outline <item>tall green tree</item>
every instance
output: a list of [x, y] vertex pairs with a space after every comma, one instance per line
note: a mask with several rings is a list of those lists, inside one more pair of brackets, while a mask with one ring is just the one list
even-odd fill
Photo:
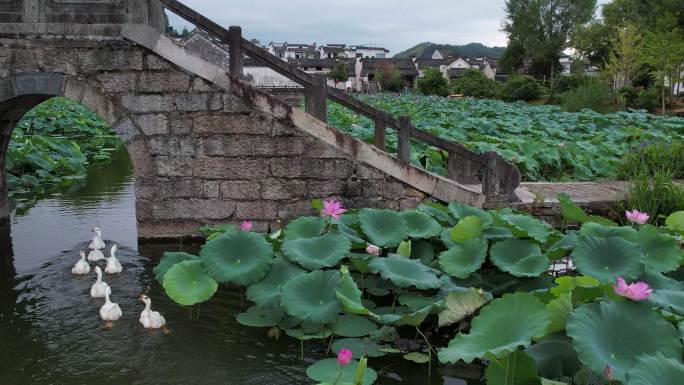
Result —
[[616, 37], [611, 40], [611, 49], [604, 63], [603, 70], [604, 75], [608, 76], [612, 80], [613, 88], [616, 92], [626, 85], [631, 85], [633, 79], [637, 74], [644, 62], [642, 35], [635, 25], [629, 24], [622, 28], [618, 28]]
[[349, 76], [348, 76], [345, 64], [342, 62], [338, 62], [332, 69], [328, 74], [328, 78], [334, 81], [336, 87], [339, 82], [346, 82]]
[[669, 87], [671, 96], [674, 90], [674, 84], [678, 82], [681, 78], [681, 65], [684, 60], [684, 40], [682, 40], [683, 32], [678, 27], [670, 30], [662, 28], [658, 28], [652, 31], [647, 31], [645, 35], [643, 47], [645, 61], [653, 68], [652, 75], [661, 89], [661, 113], [665, 114], [667, 90]]
[[514, 42], [522, 46], [526, 57], [530, 58], [549, 75], [551, 90], [553, 90], [554, 76], [559, 66], [559, 59], [564, 49], [568, 48], [572, 34], [578, 26], [586, 24], [592, 20], [596, 10], [596, 0], [507, 0], [505, 5], [506, 15], [502, 29], [508, 34], [509, 42]]

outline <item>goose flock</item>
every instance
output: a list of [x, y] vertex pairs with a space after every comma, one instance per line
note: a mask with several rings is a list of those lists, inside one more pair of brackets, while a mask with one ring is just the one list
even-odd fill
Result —
[[[106, 245], [102, 238], [102, 232], [99, 227], [93, 228], [94, 235], [92, 240], [89, 245], [90, 251], [86, 257], [85, 251], [80, 251], [80, 258], [72, 268], [71, 273], [75, 275], [87, 275], [91, 273], [91, 267], [90, 262], [106, 261], [104, 272], [107, 274], [118, 274], [122, 272], [123, 268], [116, 255], [119, 246], [115, 244], [110, 248], [110, 257], [105, 257], [101, 250], [106, 249]], [[92, 298], [105, 298], [105, 303], [100, 309], [100, 316], [105, 323], [107, 327], [111, 327], [114, 321], [119, 321], [122, 317], [122, 311], [118, 304], [111, 301], [110, 297], [112, 293], [111, 287], [102, 279], [103, 275], [102, 270], [100, 266], [95, 266], [94, 270], [97, 277], [96, 282], [92, 285], [90, 293]], [[167, 334], [166, 322], [163, 316], [158, 312], [151, 310], [151, 299], [144, 295], [142, 295], [138, 298], [146, 305], [140, 316], [139, 321], [145, 329], [163, 329]]]

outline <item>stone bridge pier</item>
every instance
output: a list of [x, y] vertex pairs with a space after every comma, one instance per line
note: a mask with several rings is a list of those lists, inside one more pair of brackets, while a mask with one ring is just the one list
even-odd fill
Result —
[[5, 155], [13, 128], [26, 111], [54, 95], [67, 97], [89, 108], [111, 124], [126, 146], [134, 166], [138, 234], [142, 238], [173, 237], [193, 234], [199, 225], [253, 220], [257, 230], [266, 230], [299, 215], [311, 214], [310, 200], [316, 198], [340, 198], [347, 207], [385, 207], [397, 209], [409, 208], [430, 197], [444, 201], [457, 200], [480, 206], [485, 199], [479, 191], [397, 161], [385, 152], [348, 136], [239, 79], [225, 73], [221, 65], [208, 61], [162, 33], [163, 12], [156, 0], [102, 0], [98, 1], [9, 0], [0, 2], [0, 219], [9, 218], [5, 169]]

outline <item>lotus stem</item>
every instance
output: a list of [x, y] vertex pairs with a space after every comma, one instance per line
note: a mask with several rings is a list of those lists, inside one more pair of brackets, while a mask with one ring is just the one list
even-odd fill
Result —
[[197, 320], [201, 319], [200, 318], [200, 305], [198, 302], [197, 307]]
[[326, 358], [329, 354], [331, 349], [331, 346], [335, 336], [335, 331], [334, 329], [330, 337], [330, 341], [329, 341], [326, 353]]
[[416, 325], [415, 329], [416, 328], [417, 333], [421, 335], [425, 341], [428, 346], [428, 359], [429, 357], [428, 366], [428, 376], [431, 376], [431, 369], [432, 353], [433, 349], [430, 343], [426, 337], [420, 330]]
[[304, 342], [303, 338], [300, 338], [300, 348], [301, 360], [304, 360]]
[[343, 373], [343, 367], [340, 367], [338, 375], [334, 383], [333, 384], [333, 385], [337, 385]]

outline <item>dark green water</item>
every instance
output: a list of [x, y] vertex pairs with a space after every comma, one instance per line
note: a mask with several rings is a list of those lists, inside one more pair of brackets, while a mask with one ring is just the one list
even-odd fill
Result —
[[[0, 385], [39, 384], [243, 384], [311, 384], [305, 374], [306, 367], [324, 355], [325, 348], [320, 343], [306, 342], [304, 362], [299, 358], [299, 342], [286, 336], [277, 341], [269, 338], [264, 329], [246, 328], [236, 323], [234, 316], [246, 308], [235, 289], [222, 288], [212, 300], [201, 305], [199, 319], [190, 320], [188, 310], [171, 302], [154, 279], [152, 269], [164, 250], [194, 251], [194, 245], [137, 245], [132, 169], [126, 153], [122, 150], [111, 164], [92, 168], [88, 177], [79, 188], [41, 200], [17, 202], [10, 227], [0, 228]], [[96, 277], [73, 277], [69, 271], [78, 258], [78, 250], [87, 248], [93, 225], [102, 227], [107, 245], [120, 244], [118, 256], [124, 268], [123, 274], [104, 277], [113, 289], [112, 300], [121, 306], [125, 317], [111, 329], [105, 329], [98, 312], [103, 300], [89, 298], [89, 290]], [[466, 385], [466, 381], [457, 378], [464, 374], [451, 367], [439, 365], [429, 378], [425, 366], [410, 363], [400, 358], [371, 359], [370, 365], [379, 372], [378, 384]], [[153, 308], [164, 315], [172, 331], [169, 335], [143, 329], [137, 320], [144, 306], [137, 299], [142, 292], [153, 298]]]

